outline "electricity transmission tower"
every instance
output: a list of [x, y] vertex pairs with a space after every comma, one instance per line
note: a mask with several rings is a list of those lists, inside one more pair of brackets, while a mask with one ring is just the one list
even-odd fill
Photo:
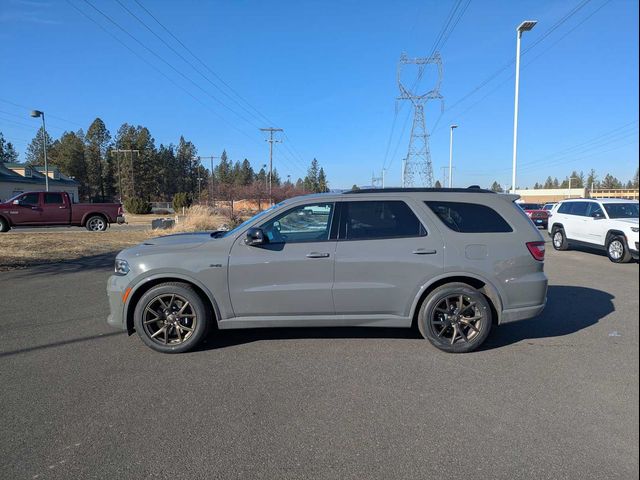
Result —
[[[402, 181], [402, 187], [411, 187], [415, 185], [416, 177], [419, 177], [419, 184], [428, 187], [432, 187], [434, 183], [434, 178], [429, 145], [429, 136], [425, 124], [424, 107], [428, 100], [437, 99], [442, 100], [442, 96], [439, 91], [442, 78], [442, 60], [438, 52], [429, 57], [409, 58], [404, 52], [401, 56], [398, 64], [397, 75], [397, 80], [400, 93], [398, 100], [410, 100], [414, 110], [412, 127], [407, 155], [403, 162]], [[415, 89], [424, 74], [426, 68], [431, 65], [435, 66], [437, 70], [437, 78], [434, 88], [420, 95]], [[409, 65], [416, 65], [418, 69], [418, 75], [411, 90], [404, 85], [402, 79], [402, 72]]]

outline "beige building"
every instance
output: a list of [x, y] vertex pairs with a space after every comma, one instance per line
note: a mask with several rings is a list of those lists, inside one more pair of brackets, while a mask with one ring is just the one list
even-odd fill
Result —
[[[33, 167], [22, 164], [0, 162], [0, 201], [4, 201], [18, 194], [29, 191], [39, 191], [45, 189], [45, 176], [43, 167]], [[74, 202], [78, 202], [79, 198], [78, 192], [79, 182], [65, 175], [59, 171], [57, 167], [51, 166], [48, 171], [50, 191], [63, 191], [68, 193], [72, 197]]]
[[596, 189], [592, 190], [585, 188], [560, 188], [556, 189], [524, 189], [516, 190], [516, 194], [520, 195], [523, 202], [534, 203], [545, 203], [556, 202], [570, 198], [609, 198], [638, 199], [638, 189]]

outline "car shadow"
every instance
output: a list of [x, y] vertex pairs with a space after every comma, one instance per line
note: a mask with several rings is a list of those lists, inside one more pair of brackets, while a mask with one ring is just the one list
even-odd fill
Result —
[[[614, 296], [602, 291], [590, 288], [570, 286], [549, 286], [547, 306], [541, 315], [532, 319], [507, 324], [494, 328], [486, 342], [479, 349], [488, 350], [505, 346], [525, 340], [566, 336], [593, 325], [615, 310], [613, 303]], [[417, 329], [362, 327], [309, 327], [307, 328], [267, 328], [228, 330], [213, 330], [196, 350], [207, 350], [230, 347], [260, 341], [298, 339], [417, 339], [422, 338]]]
[[544, 311], [539, 316], [522, 321], [504, 324], [494, 329], [480, 350], [487, 350], [505, 346], [525, 340], [530, 340], [553, 337], [561, 337], [569, 335], [595, 324], [601, 319], [613, 312], [615, 308], [612, 301], [615, 297], [607, 292], [585, 287], [552, 285], [548, 287], [547, 304]]

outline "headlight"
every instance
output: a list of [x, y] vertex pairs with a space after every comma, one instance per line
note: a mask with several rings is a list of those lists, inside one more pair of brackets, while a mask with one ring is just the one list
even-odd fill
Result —
[[127, 261], [122, 259], [116, 259], [115, 262], [115, 270], [114, 270], [116, 275], [125, 275], [129, 273], [130, 269], [129, 265]]
[[635, 233], [638, 233], [640, 230], [640, 228], [638, 227], [631, 227], [631, 231]]

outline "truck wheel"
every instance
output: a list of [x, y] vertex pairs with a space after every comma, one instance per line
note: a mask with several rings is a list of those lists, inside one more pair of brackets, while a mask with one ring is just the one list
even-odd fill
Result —
[[606, 245], [607, 255], [610, 260], [615, 263], [627, 263], [631, 261], [632, 257], [627, 246], [626, 240], [621, 236], [611, 236], [609, 240]]
[[420, 309], [418, 319], [418, 326], [421, 334], [440, 350], [453, 353], [464, 353], [473, 351], [483, 343], [491, 330], [492, 322], [492, 315], [490, 306], [482, 293], [464, 283], [449, 283], [434, 289], [425, 299]]
[[106, 231], [108, 224], [104, 217], [100, 215], [95, 215], [90, 217], [87, 221], [85, 225], [88, 231]]
[[552, 236], [552, 242], [554, 249], [561, 251], [568, 250], [568, 242], [564, 230], [561, 228], [554, 228]]
[[134, 317], [134, 326], [139, 336], [146, 345], [155, 350], [164, 353], [180, 353], [188, 351], [197, 346], [206, 334], [210, 320], [210, 312], [198, 294], [190, 285], [179, 282], [168, 282], [153, 287], [140, 298], [135, 308]]
[[0, 232], [6, 232], [10, 230], [10, 227], [8, 221], [7, 222], [4, 218], [0, 217]]

